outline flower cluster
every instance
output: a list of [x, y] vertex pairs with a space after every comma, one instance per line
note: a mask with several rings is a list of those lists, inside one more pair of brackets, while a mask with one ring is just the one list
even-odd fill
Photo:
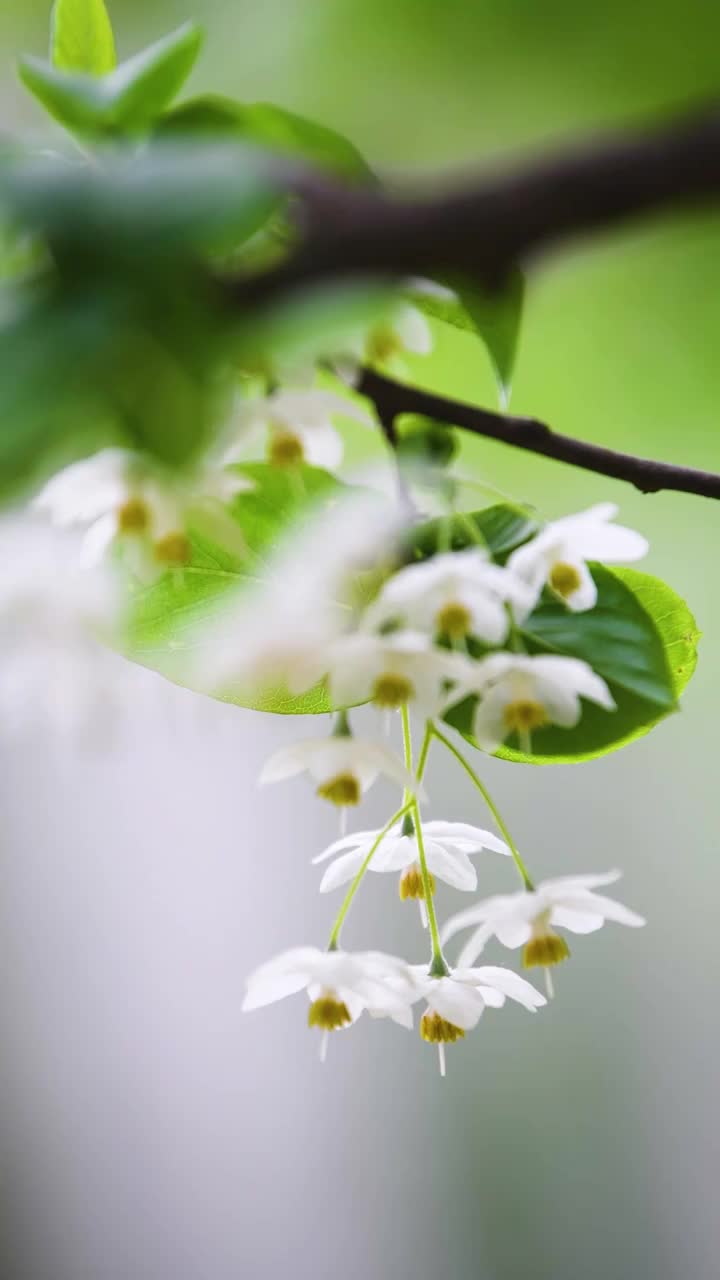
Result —
[[[360, 526], [366, 555], [376, 519], [360, 519], [352, 507], [320, 520], [305, 541], [328, 544], [321, 562], [345, 606], [332, 612], [316, 603], [311, 612], [315, 627], [292, 593], [266, 589], [262, 612], [274, 679], [301, 693], [321, 682], [336, 713], [333, 733], [284, 747], [265, 764], [260, 781], [274, 782], [307, 772], [319, 797], [339, 807], [343, 820], [379, 776], [402, 788], [401, 806], [382, 829], [344, 834], [312, 860], [326, 865], [320, 884], [322, 894], [349, 885], [324, 952], [302, 947], [279, 956], [249, 978], [246, 1010], [303, 989], [310, 995], [309, 1026], [322, 1028], [324, 1057], [328, 1033], [352, 1025], [363, 1011], [411, 1026], [413, 1005], [424, 1002], [419, 1034], [438, 1047], [442, 1073], [445, 1069], [445, 1049], [475, 1027], [486, 1007], [500, 1008], [508, 997], [534, 1012], [547, 1001], [526, 979], [508, 969], [475, 964], [491, 938], [510, 948], [521, 948], [524, 968], [541, 967], [552, 995], [552, 968], [570, 955], [564, 932], [590, 933], [609, 919], [632, 927], [644, 923], [639, 915], [595, 891], [620, 874], [569, 876], [536, 884], [481, 780], [438, 722], [462, 700], [474, 698], [473, 736], [480, 747], [492, 753], [506, 742], [530, 753], [533, 735], [549, 725], [568, 729], [578, 724], [587, 701], [612, 714], [616, 703], [605, 679], [581, 659], [529, 650], [524, 625], [542, 598], [555, 599], [570, 611], [591, 610], [598, 596], [587, 560], [604, 552], [607, 560], [639, 558], [647, 548], [641, 536], [611, 523], [616, 509], [606, 505], [550, 524], [499, 564], [481, 544], [439, 553], [422, 562], [403, 560], [401, 531], [396, 529], [396, 562], [370, 599], [358, 602], [347, 589], [353, 534]], [[395, 874], [400, 901], [416, 900], [432, 946], [429, 965], [407, 962], [388, 954], [341, 951], [339, 937], [348, 911], [366, 872]], [[431, 743], [443, 744], [473, 781], [488, 804], [501, 835], [467, 823], [423, 819], [424, 777]], [[434, 904], [438, 881], [467, 894], [478, 890], [477, 857], [490, 850], [513, 860], [523, 883], [519, 893], [481, 899], [439, 928]], [[382, 741], [353, 735], [348, 709], [368, 701], [386, 716], [399, 712], [403, 728], [404, 760]], [[227, 666], [234, 633], [239, 668], [257, 683], [267, 675], [268, 651], [258, 648], [257, 663], [250, 667], [236, 617], [225, 620], [221, 648]], [[456, 932], [473, 929], [453, 969], [442, 950]], [[411, 711], [423, 726], [422, 746], [415, 765], [411, 737]], [[207, 668], [217, 672], [217, 643]], [[388, 546], [387, 526], [375, 547]], [[277, 598], [277, 614], [268, 613], [269, 602]]]
[[[261, 706], [282, 696], [291, 710], [313, 697], [335, 716], [331, 732], [286, 746], [266, 762], [260, 777], [264, 784], [308, 774], [318, 796], [340, 810], [342, 835], [312, 859], [323, 866], [320, 893], [346, 890], [325, 949], [296, 947], [262, 966], [249, 979], [244, 1007], [251, 1010], [304, 990], [309, 998], [308, 1024], [321, 1031], [323, 1058], [330, 1033], [348, 1027], [365, 1012], [411, 1028], [417, 1003], [421, 1038], [437, 1046], [443, 1075], [446, 1049], [476, 1027], [486, 1008], [501, 1008], [509, 998], [533, 1013], [547, 1002], [530, 982], [506, 967], [476, 964], [490, 941], [521, 950], [524, 968], [542, 967], [552, 995], [551, 969], [570, 955], [565, 933], [590, 933], [608, 920], [635, 927], [642, 918], [597, 890], [619, 874], [566, 876], [536, 884], [481, 778], [445, 731], [464, 707], [464, 733], [481, 751], [536, 755], [550, 734], [576, 728], [592, 703], [594, 716], [612, 716], [616, 705], [612, 685], [584, 659], [544, 643], [536, 618], [553, 608], [561, 619], [595, 609], [599, 599], [593, 564], [638, 560], [648, 548], [642, 536], [613, 522], [617, 510], [607, 503], [541, 527], [529, 521], [512, 545], [494, 555], [475, 519], [446, 510], [431, 547], [417, 543], [415, 511], [364, 486], [339, 486], [315, 509], [308, 503], [262, 560], [187, 644], [186, 682], [205, 692]], [[339, 417], [372, 426], [371, 413], [351, 391], [360, 362], [400, 368], [404, 354], [428, 351], [430, 333], [420, 313], [403, 303], [386, 321], [362, 335], [334, 365], [334, 390], [318, 372], [269, 381], [239, 405], [223, 447], [181, 472], [115, 447], [70, 466], [47, 482], [25, 522], [37, 553], [32, 577], [7, 578], [0, 604], [0, 644], [9, 607], [33, 624], [33, 638], [7, 667], [23, 699], [27, 681], [36, 677], [36, 637], [60, 626], [66, 654], [86, 656], [101, 638], [117, 643], [119, 580], [136, 593], [148, 592], [160, 578], [183, 581], [198, 532], [242, 561], [247, 552], [238, 511], [255, 497], [255, 471], [243, 469], [255, 439], [263, 442], [266, 466], [301, 492], [307, 464], [333, 469], [343, 457]], [[347, 952], [339, 940], [350, 907], [367, 872], [395, 876], [400, 902], [416, 901], [431, 949], [428, 964], [376, 951]], [[432, 744], [443, 746], [476, 786], [498, 829], [424, 817], [426, 768]], [[438, 884], [475, 896], [484, 854], [498, 854], [520, 874], [520, 892], [480, 899], [439, 926], [435, 904]], [[347, 817], [380, 777], [400, 790], [398, 806], [381, 829], [346, 832]], [[381, 735], [357, 736], [349, 722], [354, 706], [370, 703], [388, 727], [397, 715], [402, 725], [402, 756]], [[443, 950], [458, 931], [472, 930], [453, 967]], [[54, 681], [55, 662], [47, 664], [52, 690], [68, 692], [73, 681]], [[421, 727], [420, 750], [413, 755], [412, 720]], [[40, 587], [51, 605], [38, 610]]]

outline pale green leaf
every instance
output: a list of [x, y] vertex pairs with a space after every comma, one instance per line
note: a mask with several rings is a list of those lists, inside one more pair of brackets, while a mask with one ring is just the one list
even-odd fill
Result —
[[94, 76], [102, 76], [112, 71], [116, 65], [116, 54], [112, 27], [104, 0], [55, 0], [51, 21], [51, 60], [54, 67], [61, 71], [85, 73]]

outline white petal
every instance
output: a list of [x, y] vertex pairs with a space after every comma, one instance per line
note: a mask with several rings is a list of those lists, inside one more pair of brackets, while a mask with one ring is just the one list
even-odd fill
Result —
[[341, 434], [328, 422], [327, 424], [295, 428], [302, 442], [303, 450], [306, 461], [311, 465], [331, 471], [338, 467], [342, 461], [344, 449]]
[[424, 316], [417, 308], [410, 305], [402, 305], [395, 311], [392, 322], [392, 327], [397, 334], [405, 350], [420, 355], [427, 355], [433, 350], [432, 334], [428, 322]]
[[580, 580], [577, 589], [564, 599], [569, 609], [574, 612], [582, 612], [593, 608], [597, 601], [597, 586], [586, 564], [581, 561], [574, 564]]
[[643, 927], [646, 923], [646, 919], [615, 900], [596, 894], [588, 894], [587, 899], [580, 897], [564, 900], [561, 905], [565, 908], [583, 910], [586, 902], [588, 911], [597, 910], [605, 919], [631, 927]]
[[434, 980], [429, 984], [426, 997], [431, 1008], [452, 1024], [465, 1030], [469, 1030], [476, 1026], [485, 1006], [481, 995], [475, 990], [449, 977]]
[[453, 853], [446, 849], [439, 843], [429, 839], [426, 844], [426, 855], [428, 867], [432, 874], [453, 887], [465, 891], [474, 891], [477, 887], [477, 874], [473, 865], [465, 854], [457, 852]]
[[547, 1002], [545, 997], [529, 982], [511, 970], [501, 966], [482, 966], [472, 970], [457, 970], [458, 976], [462, 975], [464, 981], [476, 979], [483, 985], [490, 985], [508, 997], [522, 1004], [528, 1009], [532, 1009], [544, 1006]]
[[473, 726], [473, 735], [480, 747], [489, 753], [496, 752], [510, 733], [504, 717], [504, 713], [510, 699], [507, 689], [502, 686], [495, 686], [482, 695], [476, 708]]
[[364, 851], [352, 851], [338, 857], [325, 871], [319, 887], [319, 893], [325, 893], [329, 892], [353, 879], [363, 862], [365, 855]]
[[374, 831], [366, 831], [343, 835], [311, 860], [311, 865], [316, 865], [348, 849], [356, 847], [366, 852], [370, 846], [380, 833], [379, 829]]
[[282, 748], [271, 756], [264, 765], [259, 776], [259, 783], [264, 784], [279, 781], [297, 775], [310, 767], [310, 763], [316, 753], [318, 747], [323, 740], [303, 740]]
[[423, 831], [431, 837], [448, 842], [452, 844], [460, 843], [464, 852], [490, 850], [503, 854], [509, 855], [510, 851], [506, 843], [497, 836], [490, 832], [467, 823], [433, 820], [423, 824]]
[[475, 961], [484, 949], [486, 944], [493, 935], [494, 930], [492, 924], [483, 924], [472, 933], [464, 945], [458, 957], [458, 967], [462, 969], [473, 965]]
[[561, 905], [557, 905], [553, 907], [550, 919], [551, 924], [571, 931], [578, 934], [588, 934], [599, 930], [604, 922], [603, 914], [591, 912], [589, 906], [587, 910]]
[[300, 973], [289, 973], [284, 975], [279, 975], [275, 978], [262, 981], [251, 982], [240, 1009], [245, 1012], [260, 1008], [303, 990], [307, 985], [307, 975]]

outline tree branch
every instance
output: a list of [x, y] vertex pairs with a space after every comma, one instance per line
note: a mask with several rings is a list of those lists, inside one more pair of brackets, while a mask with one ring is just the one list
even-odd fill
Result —
[[491, 439], [599, 474], [631, 483], [643, 493], [672, 490], [720, 500], [720, 475], [626, 454], [554, 432], [545, 424], [533, 418], [506, 416], [400, 383], [369, 369], [364, 369], [356, 390], [372, 402], [387, 435], [387, 424], [402, 414], [417, 414], [447, 425], [451, 424], [485, 438]]
[[225, 281], [223, 286], [232, 300], [256, 305], [290, 289], [312, 285], [327, 279], [374, 275], [396, 277], [460, 272], [491, 286], [501, 284], [509, 268], [565, 241], [610, 228], [632, 218], [717, 202], [720, 197], [720, 104], [650, 129], [632, 130], [583, 142], [517, 168], [510, 168], [443, 193], [401, 198], [382, 190], [344, 186], [312, 172], [296, 173], [290, 184], [300, 205], [300, 245], [290, 260], [253, 279]]

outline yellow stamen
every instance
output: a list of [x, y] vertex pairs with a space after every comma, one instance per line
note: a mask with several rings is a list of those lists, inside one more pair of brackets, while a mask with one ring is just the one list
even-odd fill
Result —
[[436, 1044], [453, 1043], [465, 1036], [465, 1031], [443, 1018], [435, 1011], [429, 1008], [420, 1021], [420, 1035], [425, 1041]]
[[308, 1027], [317, 1027], [325, 1031], [334, 1031], [350, 1023], [352, 1019], [346, 1004], [338, 999], [332, 992], [322, 995], [311, 1004], [308, 1013]]
[[145, 531], [150, 523], [150, 514], [145, 503], [140, 498], [131, 498], [116, 511], [117, 528], [119, 533], [140, 533]]
[[[402, 873], [399, 883], [399, 895], [401, 900], [414, 899], [425, 899], [425, 889], [419, 864], [413, 864]], [[429, 878], [431, 895], [435, 893], [435, 877], [430, 873]]]
[[390, 673], [386, 673], [378, 678], [373, 688], [372, 699], [377, 706], [390, 710], [394, 710], [404, 705], [414, 696], [415, 690], [413, 685], [406, 677]]
[[570, 597], [581, 587], [581, 577], [575, 566], [564, 562], [558, 562], [553, 565], [549, 578], [549, 583], [552, 589], [565, 600]]
[[378, 327], [371, 334], [368, 340], [366, 349], [367, 357], [370, 362], [385, 362], [401, 351], [403, 347], [396, 334], [390, 328]]
[[304, 448], [301, 439], [293, 431], [276, 429], [271, 432], [268, 448], [268, 458], [270, 463], [277, 467], [290, 467], [300, 465], [304, 460]]
[[361, 798], [361, 786], [357, 777], [350, 773], [342, 773], [319, 785], [317, 789], [317, 795], [339, 806], [346, 806], [357, 805]]
[[462, 640], [472, 631], [472, 619], [468, 610], [461, 604], [457, 602], [449, 602], [439, 612], [436, 617], [436, 625], [439, 632], [452, 640]]
[[503, 712], [503, 716], [508, 732], [515, 731], [522, 733], [527, 733], [544, 726], [549, 722], [545, 709], [541, 703], [528, 698], [516, 700], [507, 704]]
[[173, 566], [183, 566], [189, 563], [192, 553], [190, 541], [184, 533], [178, 531], [170, 533], [157, 541], [154, 547], [156, 557], [161, 563]]
[[560, 963], [570, 956], [570, 950], [565, 939], [546, 926], [543, 932], [536, 932], [523, 949], [523, 967], [550, 966]]

